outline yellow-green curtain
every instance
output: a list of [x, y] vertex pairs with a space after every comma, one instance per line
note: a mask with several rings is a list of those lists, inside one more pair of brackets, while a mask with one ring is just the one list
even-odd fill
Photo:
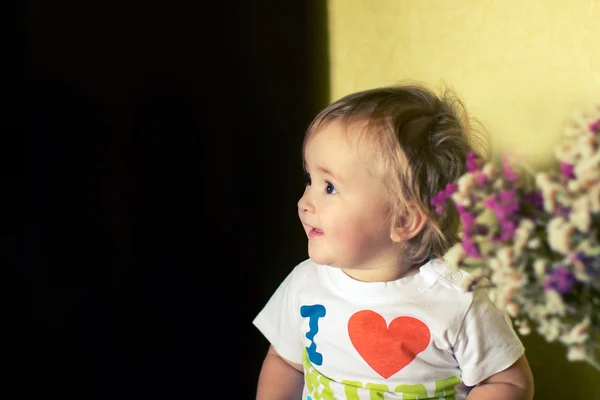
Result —
[[[331, 100], [354, 91], [406, 81], [418, 81], [435, 88], [447, 84], [464, 100], [471, 114], [481, 122], [489, 133], [494, 156], [506, 151], [519, 154], [535, 168], [552, 160], [554, 148], [561, 136], [565, 125], [574, 112], [600, 103], [600, 4], [592, 0], [561, 1], [557, 0], [461, 0], [328, 0]], [[600, 373], [584, 363], [569, 363], [565, 357], [565, 350], [560, 344], [550, 344], [533, 334], [523, 338], [536, 380], [536, 399], [600, 399]]]

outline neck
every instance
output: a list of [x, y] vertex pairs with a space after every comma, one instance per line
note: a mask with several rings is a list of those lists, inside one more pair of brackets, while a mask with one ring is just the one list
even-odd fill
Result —
[[413, 264], [400, 268], [386, 268], [382, 267], [367, 269], [358, 269], [342, 268], [342, 271], [352, 278], [359, 281], [366, 282], [386, 282], [393, 281], [418, 274], [421, 266], [425, 264], [425, 261], [417, 264]]

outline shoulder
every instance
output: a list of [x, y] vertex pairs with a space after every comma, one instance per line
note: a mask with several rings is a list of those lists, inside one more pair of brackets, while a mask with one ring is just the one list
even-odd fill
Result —
[[473, 276], [468, 272], [462, 269], [455, 270], [450, 267], [441, 259], [435, 259], [428, 262], [425, 272], [432, 275], [432, 280], [439, 290], [445, 290], [459, 294], [468, 294], [467, 288], [473, 280]]
[[423, 278], [428, 281], [427, 288], [421, 295], [421, 304], [427, 308], [435, 320], [440, 331], [451, 347], [456, 341], [463, 330], [465, 321], [477, 321], [486, 316], [478, 311], [485, 310], [489, 302], [484, 290], [467, 291], [467, 289], [473, 278], [471, 274], [464, 270], [455, 270], [441, 260], [432, 260], [424, 271], [428, 276]]
[[310, 282], [317, 278], [319, 271], [324, 267], [317, 264], [310, 259], [306, 259], [295, 266], [290, 273], [286, 279], [290, 285], [298, 286], [305, 282]]
[[297, 271], [297, 273], [310, 273], [317, 270], [321, 266], [315, 263], [312, 259], [309, 258], [299, 263], [294, 267], [294, 271]]
[[468, 286], [473, 281], [473, 276], [465, 270], [455, 270], [450, 267], [441, 259], [433, 259], [422, 268], [427, 289], [423, 292], [435, 301], [446, 304], [452, 304], [457, 313], [465, 313], [471, 305], [475, 298], [474, 293], [467, 290]]
[[323, 266], [320, 266], [310, 259], [306, 259], [295, 266], [292, 271], [292, 274], [304, 277], [309, 275], [318, 274], [320, 268], [323, 268]]

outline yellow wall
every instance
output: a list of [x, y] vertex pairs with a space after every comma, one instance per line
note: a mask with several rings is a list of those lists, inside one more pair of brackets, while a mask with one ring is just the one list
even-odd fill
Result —
[[420, 81], [436, 88], [445, 81], [462, 97], [471, 113], [482, 122], [490, 133], [494, 154], [509, 150], [526, 156], [534, 166], [549, 159], [553, 146], [560, 137], [565, 122], [577, 109], [589, 107], [600, 95], [600, 4], [592, 0], [437, 0], [328, 0], [332, 99], [354, 91], [389, 84], [408, 79]]
[[[419, 81], [435, 88], [446, 82], [462, 97], [471, 113], [484, 124], [490, 134], [494, 156], [508, 150], [525, 156], [533, 167], [545, 164], [552, 159], [552, 150], [563, 131], [564, 125], [574, 112], [600, 102], [600, 4], [592, 0], [445, 0], [328, 0], [329, 14], [331, 97], [335, 99], [350, 92], [407, 80]], [[538, 336], [523, 337], [536, 381], [536, 399], [600, 399], [600, 373], [584, 363], [566, 362], [564, 347], [558, 344], [547, 344]]]

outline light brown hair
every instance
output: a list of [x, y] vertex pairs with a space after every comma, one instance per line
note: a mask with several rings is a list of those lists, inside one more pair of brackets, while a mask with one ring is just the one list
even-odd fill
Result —
[[455, 210], [448, 208], [442, 215], [438, 215], [431, 203], [432, 198], [449, 184], [457, 181], [466, 171], [466, 157], [469, 152], [478, 153], [477, 148], [483, 143], [474, 128], [475, 121], [468, 117], [465, 106], [451, 90], [446, 87], [439, 96], [423, 85], [409, 84], [371, 89], [347, 95], [332, 103], [318, 114], [310, 125], [305, 136], [304, 144], [326, 124], [333, 121], [340, 122], [345, 131], [360, 135], [358, 139], [367, 141], [373, 151], [371, 155], [383, 171], [391, 196], [392, 210], [400, 215], [405, 211], [408, 204], [415, 204], [427, 217], [427, 222], [419, 234], [405, 243], [407, 256], [414, 263], [422, 262], [431, 257], [441, 257], [458, 239], [459, 216]]

